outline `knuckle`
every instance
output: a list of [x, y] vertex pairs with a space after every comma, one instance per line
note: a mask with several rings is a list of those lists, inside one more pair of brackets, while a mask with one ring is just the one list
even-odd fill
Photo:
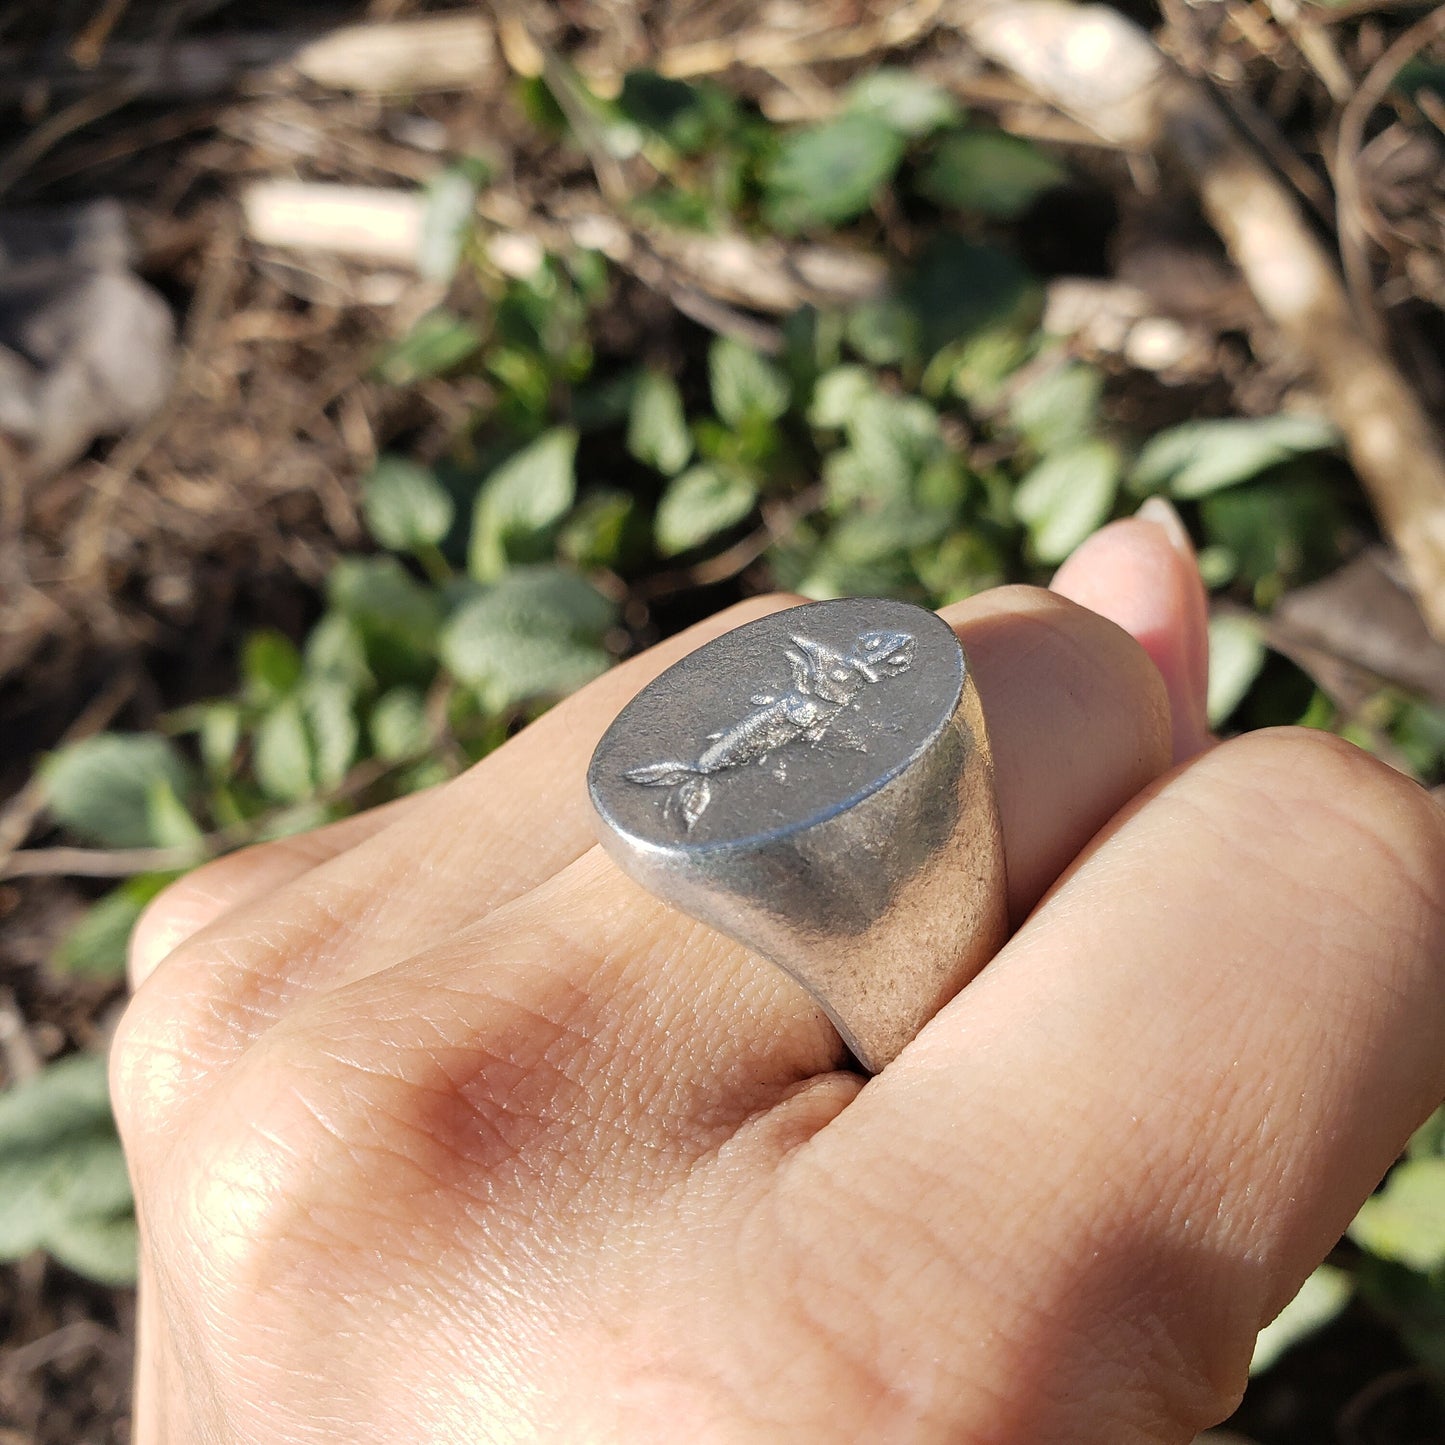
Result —
[[173, 1101], [176, 1066], [174, 1037], [155, 1007], [154, 994], [144, 992], [131, 1000], [118, 1022], [111, 1044], [109, 1059], [110, 1094], [117, 1129], [135, 1163], [137, 1154], [143, 1162], [148, 1141], [155, 1139], [174, 1114]]
[[131, 998], [117, 1025], [110, 1052], [111, 1090], [119, 1131], [128, 1148], [144, 1151], [151, 1141], [168, 1139], [179, 1126], [181, 1114], [206, 1079], [239, 1056], [253, 1036], [255, 1024], [264, 1007], [263, 984], [243, 959], [222, 948], [204, 948], [186, 941], [171, 952], [166, 970], [145, 980]]
[[233, 868], [230, 858], [209, 863], [170, 884], [146, 906], [132, 931], [128, 952], [129, 966], [133, 983], [138, 984], [202, 922], [214, 911], [215, 901], [222, 894], [220, 886]]

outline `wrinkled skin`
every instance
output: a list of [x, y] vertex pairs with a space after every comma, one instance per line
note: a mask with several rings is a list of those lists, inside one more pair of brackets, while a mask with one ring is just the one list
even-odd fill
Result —
[[1228, 1413], [1242, 1389], [1254, 1336], [1324, 1254], [1445, 1086], [1445, 816], [1421, 789], [1341, 742], [1290, 730], [1209, 746], [1203, 716], [1203, 601], [1192, 561], [1156, 522], [1129, 521], [1092, 538], [1048, 593], [1007, 588], [947, 611], [970, 653], [994, 740], [1015, 937], [877, 1080], [849, 1073], [836, 1034], [788, 977], [636, 889], [593, 846], [581, 779], [593, 744], [626, 697], [687, 649], [788, 599], [748, 602], [604, 676], [453, 784], [312, 834], [225, 859], [183, 880], [153, 905], [133, 944], [137, 991], [113, 1050], [118, 1113], [134, 1172], [144, 1250], [138, 1445], [309, 1445], [330, 1442], [946, 1441], [985, 1444], [1184, 1442]]

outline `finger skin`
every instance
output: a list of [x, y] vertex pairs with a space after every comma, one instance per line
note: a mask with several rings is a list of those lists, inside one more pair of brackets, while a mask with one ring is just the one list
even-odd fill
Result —
[[[189, 1052], [184, 1078], [227, 1063], [301, 999], [345, 985], [465, 936], [478, 949], [475, 928], [530, 883], [539, 887], [589, 850], [594, 833], [582, 779], [594, 740], [611, 718], [611, 698], [592, 695], [592, 711], [575, 711], [564, 723], [568, 735], [537, 738], [530, 752], [514, 743], [493, 755], [498, 772], [438, 793], [434, 805], [313, 871], [280, 894], [226, 916], [170, 955], [161, 993], [150, 1000], [144, 988], [132, 1003], [130, 1036], [150, 1036], [160, 1053], [151, 1072], [164, 1071], [181, 1038]], [[1013, 917], [1019, 921], [1093, 832], [1168, 764], [1168, 708], [1157, 673], [1138, 646], [1111, 623], [1037, 588], [1005, 588], [961, 604], [945, 614], [964, 637], [990, 731]], [[763, 1038], [800, 1037], [812, 1068], [831, 1066], [838, 1042], [798, 987], [770, 966], [711, 935], [606, 869], [544, 911], [535, 909], [547, 930], [574, 929], [576, 941], [558, 951], [604, 1011], [611, 1006], [589, 960], [610, 949], [626, 954], [632, 935], [654, 937], [660, 957], [689, 943], [690, 979], [716, 955], [734, 961], [720, 974], [748, 998], [760, 974], [766, 1003], [753, 1021], [723, 1008], [730, 1055], [751, 1051], [750, 1029]], [[672, 988], [696, 997], [696, 984], [674, 969]], [[535, 834], [529, 846], [508, 833], [530, 822]], [[495, 810], [505, 810], [497, 839], [487, 829]], [[782, 1074], [793, 1077], [787, 1049], [781, 1050]]]
[[[1075, 866], [1006, 949], [845, 1112], [790, 1158], [778, 1190], [783, 1254], [756, 1266], [781, 1280], [877, 1282], [868, 1300], [879, 1375], [944, 1419], [962, 1404], [974, 1440], [1136, 1444], [1182, 1441], [1228, 1414], [1244, 1385], [1253, 1339], [1333, 1244], [1414, 1129], [1445, 1094], [1445, 817], [1422, 790], [1348, 745], [1315, 732], [1278, 731], [1227, 742], [1149, 792]], [[839, 1300], [809, 1300], [812, 1318], [858, 1319], [859, 1302], [844, 1285]]]
[[1174, 761], [1182, 762], [1210, 745], [1206, 703], [1208, 671], [1208, 600], [1189, 538], [1170, 507], [1156, 520], [1147, 513], [1111, 524], [1088, 538], [1060, 568], [1051, 589], [1115, 622], [1139, 642], [1159, 670], [1169, 696], [1174, 740]]
[[1004, 587], [943, 610], [963, 641], [983, 706], [993, 757], [1007, 865], [1011, 921], [1017, 926], [1082, 847], [1115, 811], [1163, 772], [1168, 762], [1168, 704], [1157, 674], [1136, 642], [1119, 628], [1049, 594], [1027, 587]]

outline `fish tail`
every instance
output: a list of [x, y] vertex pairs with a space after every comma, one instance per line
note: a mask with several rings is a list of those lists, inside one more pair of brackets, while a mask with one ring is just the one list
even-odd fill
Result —
[[680, 762], [668, 761], [639, 767], [626, 771], [624, 775], [627, 780], [647, 786], [676, 786], [684, 783], [698, 774], [699, 770], [696, 766]]
[[711, 800], [711, 786], [706, 776], [699, 775], [689, 778], [678, 785], [665, 806], [668, 812], [680, 812], [686, 826], [689, 831], [703, 814]]

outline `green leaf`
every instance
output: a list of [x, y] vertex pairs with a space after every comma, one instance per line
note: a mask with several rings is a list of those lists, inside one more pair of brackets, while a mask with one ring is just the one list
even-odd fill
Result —
[[1420, 1158], [1445, 1156], [1445, 1104], [1436, 1109], [1426, 1121], [1415, 1132], [1409, 1141], [1408, 1150], [1409, 1158]]
[[158, 847], [194, 851], [198, 862], [204, 843], [202, 831], [175, 792], [170, 780], [157, 778], [151, 781], [147, 797], [147, 821], [148, 835]]
[[753, 349], [730, 337], [717, 337], [709, 349], [709, 380], [714, 409], [723, 421], [735, 428], [758, 422], [772, 422], [786, 413], [790, 397], [789, 382], [781, 370]]
[[572, 505], [575, 494], [575, 457], [578, 435], [572, 428], [553, 428], [502, 464], [486, 479], [475, 503], [469, 555], [469, 571], [477, 581], [493, 581], [507, 568], [510, 549], [519, 541], [533, 540], [562, 518]]
[[898, 365], [914, 360], [921, 348], [922, 326], [915, 309], [900, 297], [885, 297], [859, 304], [850, 312], [845, 323], [846, 339], [855, 352], [872, 366]]
[[1010, 408], [1010, 422], [1038, 452], [1045, 453], [1088, 436], [1096, 425], [1104, 378], [1097, 369], [1081, 363], [1069, 362], [1034, 377], [1017, 392]]
[[960, 117], [959, 108], [951, 96], [939, 86], [910, 70], [896, 67], [883, 67], [859, 78], [849, 87], [845, 104], [849, 113], [878, 119], [902, 136], [912, 138], [922, 136], [956, 122]]
[[432, 741], [432, 727], [427, 717], [425, 698], [419, 690], [411, 687], [398, 687], [382, 695], [372, 707], [368, 721], [368, 729], [373, 749], [378, 757], [388, 762], [398, 762], [416, 757], [426, 751]]
[[[819, 600], [842, 596], [904, 595], [914, 586], [911, 567], [905, 555], [894, 550], [880, 555], [856, 556], [851, 551], [852, 536], [842, 537], [833, 534], [813, 556], [809, 566], [788, 583], [793, 589], [808, 597]], [[869, 543], [868, 551], [875, 554], [878, 550]]]
[[85, 1127], [48, 1138], [40, 1147], [27, 1150], [0, 1149], [0, 1258], [13, 1259], [48, 1245], [55, 1228], [74, 1218], [111, 1216], [130, 1205], [131, 1196], [124, 1158], [108, 1112]]
[[1217, 728], [1224, 724], [1244, 699], [1263, 667], [1267, 652], [1259, 625], [1251, 618], [1228, 614], [1211, 618], [1209, 625], [1209, 671], [1207, 713], [1210, 726]]
[[1423, 1273], [1431, 1273], [1445, 1265], [1445, 1158], [1407, 1159], [1394, 1169], [1383, 1188], [1364, 1203], [1348, 1231], [1352, 1240], [1381, 1259], [1396, 1262]]
[[999, 131], [966, 129], [945, 136], [919, 178], [919, 191], [941, 207], [967, 210], [996, 219], [1009, 220], [1019, 217], [1044, 193], [1068, 179], [1066, 167], [1028, 141]]
[[1226, 571], [1234, 582], [1252, 585], [1257, 606], [1272, 606], [1288, 587], [1323, 575], [1340, 563], [1340, 537], [1353, 525], [1339, 487], [1316, 472], [1308, 459], [1288, 462], [1247, 485], [1214, 493], [1201, 500], [1200, 516], [1210, 552], [1217, 558], [1216, 571]]
[[875, 377], [866, 367], [849, 364], [835, 367], [821, 375], [815, 383], [807, 420], [813, 427], [821, 429], [840, 429], [847, 426], [859, 404], [877, 389]]
[[214, 779], [227, 779], [233, 771], [242, 733], [242, 712], [238, 704], [223, 700], [204, 704], [199, 715], [198, 740], [202, 761], [208, 776]]
[[291, 837], [323, 827], [345, 814], [336, 807], [313, 799], [266, 813], [256, 836], [258, 843]]
[[681, 155], [695, 154], [705, 146], [711, 134], [730, 125], [735, 115], [735, 104], [725, 92], [714, 86], [693, 84], [662, 76], [652, 70], [638, 69], [629, 72], [624, 78], [618, 101], [620, 111], [642, 129], [660, 137]]
[[61, 940], [50, 960], [52, 967], [58, 972], [91, 978], [118, 979], [124, 976], [130, 935], [146, 906], [172, 879], [174, 874], [143, 874], [129, 880], [94, 903]]
[[1006, 581], [1006, 570], [999, 547], [980, 530], [953, 530], [937, 546], [921, 549], [912, 559], [919, 577], [928, 590], [932, 600], [941, 605], [965, 599]]
[[612, 660], [600, 644], [602, 634], [615, 622], [615, 607], [575, 573], [553, 567], [529, 567], [510, 571], [482, 596], [460, 608], [447, 624], [442, 637], [442, 654], [453, 675], [476, 690], [485, 707], [498, 712], [530, 699], [566, 694], [605, 670]]
[[326, 612], [313, 628], [304, 646], [304, 667], [307, 677], [332, 680], [345, 684], [353, 694], [368, 690], [375, 683], [367, 659], [365, 637], [354, 619], [337, 609]]
[[105, 1060], [98, 1055], [78, 1054], [51, 1064], [35, 1077], [0, 1093], [0, 1257], [17, 1259], [37, 1248], [49, 1248], [76, 1268], [97, 1278], [125, 1278], [124, 1272], [73, 1243], [90, 1221], [123, 1219], [131, 1205], [129, 1178], [111, 1115]]
[[167, 784], [178, 798], [187, 796], [192, 786], [191, 771], [169, 740], [156, 734], [105, 733], [67, 746], [50, 755], [41, 766], [40, 775], [48, 807], [57, 821], [79, 836], [107, 847], [122, 848], [157, 845], [151, 810], [152, 787], [158, 783]]
[[921, 398], [869, 391], [852, 407], [846, 426], [850, 446], [827, 457], [822, 468], [828, 511], [839, 519], [827, 539], [828, 575], [836, 580], [888, 565], [900, 568], [899, 556], [913, 548], [937, 545], [956, 522], [963, 491], [962, 468], [944, 441], [938, 414]]
[[316, 785], [329, 792], [342, 782], [356, 757], [360, 738], [360, 729], [354, 706], [354, 693], [344, 682], [320, 678], [310, 678], [302, 691], [301, 696], [305, 719], [312, 741], [311, 755]]
[[904, 139], [894, 127], [873, 114], [847, 114], [787, 136], [763, 176], [763, 211], [768, 224], [787, 233], [848, 221], [867, 209], [878, 189], [892, 177], [904, 153]]
[[292, 698], [284, 700], [263, 717], [255, 730], [252, 762], [257, 782], [268, 796], [283, 803], [299, 802], [310, 797], [315, 789], [315, 771], [311, 739], [300, 700]]
[[272, 629], [264, 629], [249, 634], [243, 646], [241, 664], [248, 700], [262, 706], [269, 705], [290, 694], [299, 683], [302, 673], [301, 656], [288, 637]]
[[671, 482], [660, 500], [655, 517], [655, 533], [658, 550], [664, 555], [674, 555], [699, 545], [742, 520], [756, 506], [757, 492], [754, 483], [743, 474], [706, 465], [691, 468]]
[[62, 1264], [73, 1271], [104, 1285], [118, 1287], [135, 1283], [138, 1269], [138, 1230], [133, 1213], [127, 1212], [107, 1217], [86, 1215], [61, 1219], [51, 1226], [45, 1241], [50, 1253]]
[[1006, 321], [978, 332], [959, 344], [947, 346], [936, 355], [925, 377], [925, 388], [936, 375], [941, 383], [936, 389], [940, 392], [951, 391], [980, 410], [992, 410], [1007, 379], [1029, 359], [1035, 337], [1032, 330]]
[[33, 1078], [0, 1091], [0, 1162], [12, 1153], [30, 1151], [73, 1132], [83, 1132], [110, 1118], [106, 1060], [98, 1054], [76, 1053], [48, 1065]]
[[1053, 452], [1037, 464], [1020, 483], [1014, 497], [1015, 513], [1027, 525], [1034, 552], [1042, 563], [1060, 563], [1108, 517], [1116, 498], [1122, 465], [1116, 446], [1104, 440], [1086, 440]]
[[[404, 681], [426, 685], [434, 668], [435, 651], [442, 610], [436, 589], [421, 585], [394, 557], [344, 557], [333, 567], [327, 581], [331, 608], [349, 622], [365, 648], [365, 669], [385, 686]], [[330, 660], [345, 667], [351, 641], [338, 626], [327, 640]], [[317, 665], [323, 658], [318, 637]]]
[[823, 469], [829, 507], [837, 513], [859, 505], [907, 498], [926, 469], [948, 456], [937, 413], [921, 398], [872, 392], [860, 396], [846, 422], [849, 448], [828, 458]]
[[447, 166], [431, 179], [424, 188], [424, 205], [416, 262], [418, 271], [424, 279], [441, 284], [449, 283], [455, 273], [471, 229], [479, 186], [476, 165]]
[[679, 474], [691, 456], [694, 444], [685, 419], [681, 396], [674, 381], [665, 374], [648, 371], [642, 376], [633, 394], [627, 436], [628, 451], [638, 460], [669, 476]]
[[1339, 443], [1338, 433], [1328, 420], [1315, 416], [1285, 414], [1259, 419], [1238, 418], [1187, 423], [1158, 435], [1140, 452], [1131, 477], [1131, 487], [1140, 492], [1166, 490], [1177, 500], [1195, 499], [1251, 479], [1293, 456], [1330, 449]]
[[1269, 1369], [1288, 1349], [1316, 1332], [1336, 1317], [1349, 1301], [1353, 1293], [1353, 1282], [1348, 1272], [1329, 1265], [1320, 1265], [1306, 1280], [1296, 1295], [1274, 1320], [1258, 1334], [1249, 1374], [1258, 1375]]
[[637, 524], [636, 500], [628, 493], [613, 489], [597, 489], [585, 496], [559, 532], [557, 549], [561, 555], [583, 569], [599, 567], [615, 568], [637, 549], [637, 532], [644, 530]]
[[484, 338], [477, 328], [449, 311], [439, 309], [428, 313], [419, 319], [408, 334], [388, 348], [377, 365], [377, 373], [383, 381], [400, 387], [451, 371], [481, 348]]
[[573, 389], [571, 401], [571, 419], [582, 435], [612, 428], [627, 421], [631, 414], [634, 392], [644, 373], [640, 368], [626, 370], [586, 382]]
[[436, 546], [447, 536], [454, 519], [454, 503], [450, 494], [430, 469], [403, 457], [382, 456], [362, 485], [363, 510], [369, 530], [382, 545], [396, 551], [411, 552]]
[[1037, 323], [1042, 303], [1042, 290], [1015, 257], [1006, 251], [945, 233], [929, 244], [903, 287], [902, 298], [915, 317], [923, 350], [929, 357], [946, 346], [969, 342], [995, 331], [1027, 332]]

